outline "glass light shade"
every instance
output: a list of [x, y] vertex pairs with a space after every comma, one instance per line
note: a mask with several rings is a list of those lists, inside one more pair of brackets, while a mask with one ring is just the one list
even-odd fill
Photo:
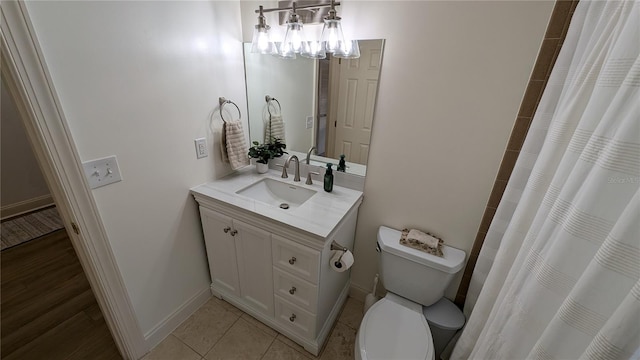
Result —
[[324, 19], [324, 25], [321, 37], [321, 40], [324, 44], [326, 52], [333, 53], [341, 47], [345, 41], [340, 22], [340, 17], [335, 19]]
[[280, 55], [286, 57], [293, 53], [294, 54], [301, 53], [303, 49], [306, 39], [304, 35], [303, 28], [302, 24], [298, 22], [291, 22], [287, 24], [287, 29], [284, 40], [281, 45]]
[[360, 57], [360, 52], [358, 42], [357, 40], [349, 40], [344, 42], [342, 46], [337, 50], [335, 51], [333, 55], [338, 58], [349, 59], [354, 59]]
[[320, 41], [312, 41], [308, 41], [304, 43], [303, 50], [301, 54], [303, 57], [315, 59], [326, 59], [326, 53], [324, 47], [324, 43]]
[[283, 47], [283, 43], [279, 42], [274, 42], [273, 46], [273, 50], [275, 50], [270, 54], [283, 59], [296, 59], [296, 55], [295, 52], [287, 51], [289, 52], [284, 52], [282, 51]]
[[266, 26], [256, 25], [254, 30], [252, 42], [251, 53], [269, 54], [273, 53], [274, 49], [274, 45], [270, 38], [269, 31], [270, 27], [268, 25]]

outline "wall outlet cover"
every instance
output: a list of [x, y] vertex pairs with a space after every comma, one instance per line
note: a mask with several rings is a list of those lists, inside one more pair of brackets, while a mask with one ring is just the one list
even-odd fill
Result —
[[85, 175], [92, 190], [93, 189], [113, 183], [121, 181], [122, 179], [117, 161], [116, 156], [107, 157], [83, 162], [83, 167]]
[[196, 152], [197, 159], [203, 158], [208, 156], [208, 154], [206, 138], [199, 138], [194, 140], [195, 144]]
[[314, 117], [312, 116], [307, 116], [306, 121], [306, 129], [310, 129], [313, 128], [314, 122]]

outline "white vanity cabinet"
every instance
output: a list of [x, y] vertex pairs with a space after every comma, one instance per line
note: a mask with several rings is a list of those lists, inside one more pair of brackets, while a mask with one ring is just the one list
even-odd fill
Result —
[[240, 198], [235, 195], [241, 185], [236, 185], [225, 178], [217, 182], [205, 184], [190, 190], [199, 204], [201, 219], [212, 282], [211, 289], [213, 295], [225, 300], [256, 318], [301, 345], [312, 354], [317, 355], [324, 343], [348, 295], [350, 271], [338, 272], [331, 269], [330, 260], [334, 253], [330, 246], [333, 241], [349, 249], [353, 249], [358, 208], [362, 200], [362, 192], [348, 189], [335, 189], [333, 194], [317, 193], [304, 205], [292, 211], [285, 210]]
[[271, 234], [256, 227], [209, 209], [201, 207], [200, 212], [212, 282], [212, 287], [233, 295], [241, 299], [254, 310], [269, 316], [273, 316], [274, 308], [271, 261]]

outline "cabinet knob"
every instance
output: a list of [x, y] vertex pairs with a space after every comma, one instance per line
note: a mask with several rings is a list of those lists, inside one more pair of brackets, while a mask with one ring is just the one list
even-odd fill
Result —
[[223, 229], [224, 233], [228, 233], [231, 229], [231, 227], [226, 227]]
[[295, 313], [294, 315], [293, 313], [289, 318], [290, 321], [293, 322], [295, 321], [296, 317]]
[[235, 236], [238, 232], [238, 231], [234, 229], [235, 230], [232, 230], [230, 234], [233, 236]]
[[293, 256], [289, 259], [288, 263], [289, 261], [289, 264], [293, 265], [296, 261], [297, 260], [295, 256], [294, 258]]
[[292, 296], [296, 291], [297, 290], [295, 286], [292, 286], [290, 290], [289, 291], [289, 292]]

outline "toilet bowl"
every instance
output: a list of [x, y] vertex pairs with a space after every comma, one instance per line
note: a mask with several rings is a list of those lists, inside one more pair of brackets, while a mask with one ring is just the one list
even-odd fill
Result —
[[427, 322], [422, 312], [422, 306], [389, 292], [385, 297], [377, 302], [368, 310], [363, 319], [356, 338], [355, 349], [355, 358], [359, 360], [435, 360], [435, 355], [431, 332]]
[[461, 311], [450, 301], [443, 297], [444, 291], [464, 265], [465, 252], [444, 245], [442, 258], [399, 244], [401, 232], [381, 225], [378, 232], [378, 247], [380, 266], [380, 276], [385, 287], [388, 291], [385, 297], [371, 306], [364, 316], [356, 336], [355, 353], [357, 360], [391, 360], [416, 359], [435, 360], [458, 329], [464, 325], [465, 319]]

